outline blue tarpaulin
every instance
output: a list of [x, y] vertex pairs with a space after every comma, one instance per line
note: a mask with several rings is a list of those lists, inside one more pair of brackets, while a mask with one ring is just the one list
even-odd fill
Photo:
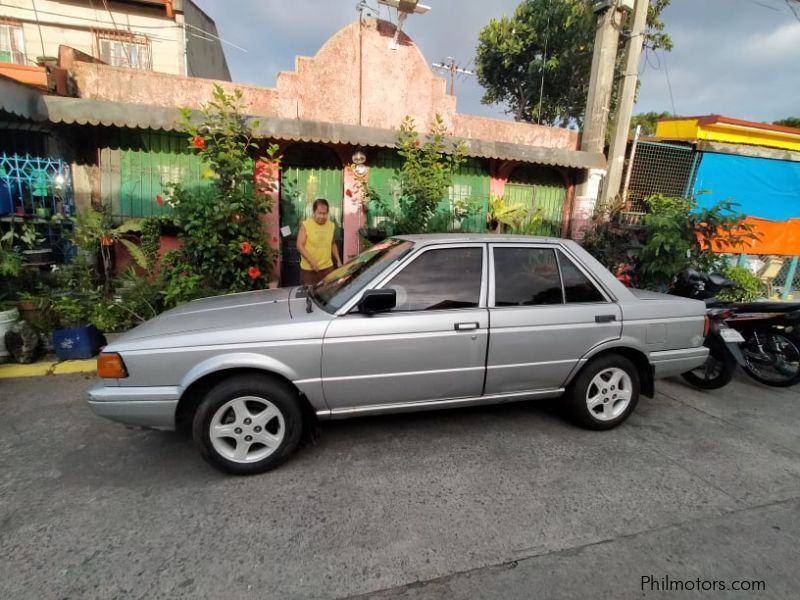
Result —
[[739, 204], [734, 210], [750, 216], [777, 221], [800, 217], [800, 162], [750, 157], [713, 153], [704, 153], [698, 169], [694, 190], [701, 207], [708, 208], [722, 200], [730, 200]]

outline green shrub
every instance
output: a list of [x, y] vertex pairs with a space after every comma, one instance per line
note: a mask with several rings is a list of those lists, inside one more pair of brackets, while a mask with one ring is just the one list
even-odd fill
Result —
[[746, 267], [738, 266], [730, 266], [723, 269], [722, 274], [727, 278], [737, 283], [739, 287], [732, 289], [723, 291], [717, 295], [718, 300], [733, 302], [747, 302], [752, 301], [762, 296], [763, 292], [763, 284], [759, 278]]

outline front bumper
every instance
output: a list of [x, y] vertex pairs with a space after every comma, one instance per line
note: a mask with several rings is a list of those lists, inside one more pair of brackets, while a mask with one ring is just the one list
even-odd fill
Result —
[[175, 415], [180, 395], [179, 387], [107, 387], [102, 381], [89, 390], [89, 406], [96, 415], [131, 426], [138, 426], [166, 430], [175, 430]]
[[650, 353], [650, 362], [653, 367], [655, 378], [663, 378], [678, 375], [696, 368], [704, 364], [709, 352], [708, 347], [702, 346], [701, 347], [676, 350], [653, 352]]

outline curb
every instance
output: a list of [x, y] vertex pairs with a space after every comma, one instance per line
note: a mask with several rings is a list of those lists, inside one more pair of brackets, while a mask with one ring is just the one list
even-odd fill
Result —
[[70, 360], [61, 362], [57, 361], [46, 361], [29, 364], [6, 364], [0, 365], [0, 379], [72, 374], [92, 374], [96, 373], [96, 359], [88, 359], [86, 360]]

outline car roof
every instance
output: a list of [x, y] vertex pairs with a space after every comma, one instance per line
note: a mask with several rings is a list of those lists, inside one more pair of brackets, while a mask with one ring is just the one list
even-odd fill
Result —
[[476, 243], [506, 243], [510, 242], [515, 243], [525, 242], [534, 243], [555, 243], [562, 244], [569, 241], [563, 238], [536, 236], [497, 234], [459, 233], [452, 234], [430, 234], [398, 235], [394, 238], [410, 241], [416, 244], [464, 243], [468, 242]]

